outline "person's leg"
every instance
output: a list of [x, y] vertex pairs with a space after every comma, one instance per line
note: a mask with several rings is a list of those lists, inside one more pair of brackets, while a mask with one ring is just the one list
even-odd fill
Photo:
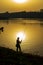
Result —
[[19, 50], [21, 53], [21, 47], [19, 45]]
[[17, 53], [18, 51], [18, 46], [16, 49]]

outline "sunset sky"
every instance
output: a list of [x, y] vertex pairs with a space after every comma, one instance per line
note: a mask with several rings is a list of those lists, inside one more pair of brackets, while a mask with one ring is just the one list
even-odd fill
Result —
[[[33, 53], [34, 54], [35, 53], [40, 55], [43, 56], [43, 26], [41, 22], [43, 22], [43, 21], [42, 21], [39, 19], [34, 20], [36, 19], [33, 20], [31, 19], [32, 20], [27, 19], [29, 20], [25, 19], [25, 20], [21, 18], [17, 19], [14, 18], [13, 20], [12, 17], [10, 21], [10, 19], [6, 20], [0, 20], [0, 28], [3, 27], [4, 27], [4, 31], [2, 32], [0, 32], [0, 45], [1, 47], [5, 47], [16, 50], [16, 46], [14, 45], [16, 45], [16, 41], [17, 37], [21, 38], [19, 39], [23, 41], [22, 42], [21, 47], [23, 52], [29, 53]], [[0, 0], [0, 13], [10, 12], [9, 13], [14, 12], [27, 11], [25, 12], [34, 11], [40, 11], [40, 9], [43, 9], [43, 0]], [[6, 25], [6, 23], [7, 23], [7, 24]]]
[[26, 2], [22, 3], [16, 3], [15, 0], [0, 0], [0, 12], [7, 12], [5, 11], [12, 12], [25, 11], [40, 11], [38, 10], [43, 9], [43, 0], [26, 0]]

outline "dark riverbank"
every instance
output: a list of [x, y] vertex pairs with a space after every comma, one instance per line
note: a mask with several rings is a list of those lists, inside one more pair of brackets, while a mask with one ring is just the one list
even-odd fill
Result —
[[0, 13], [0, 20], [4, 20], [9, 19], [17, 18], [30, 19], [38, 19], [43, 20], [43, 12], [39, 11], [41, 12], [27, 12], [24, 11], [20, 12], [16, 12], [8, 13], [10, 12]]
[[0, 65], [43, 65], [43, 57], [37, 55], [33, 55], [28, 53], [19, 53], [21, 52], [18, 53], [15, 51], [14, 50], [2, 47], [0, 47]]

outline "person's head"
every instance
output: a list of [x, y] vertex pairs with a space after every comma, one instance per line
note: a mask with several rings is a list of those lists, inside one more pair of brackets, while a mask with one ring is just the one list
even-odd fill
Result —
[[16, 39], [19, 40], [19, 37]]

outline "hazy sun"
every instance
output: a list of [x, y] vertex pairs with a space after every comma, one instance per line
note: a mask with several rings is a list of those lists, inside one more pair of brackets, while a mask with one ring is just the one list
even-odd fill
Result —
[[19, 37], [20, 39], [20, 41], [25, 39], [25, 34], [23, 32], [19, 32], [16, 34], [16, 38]]
[[23, 3], [27, 1], [28, 0], [14, 0], [14, 2], [19, 3]]

